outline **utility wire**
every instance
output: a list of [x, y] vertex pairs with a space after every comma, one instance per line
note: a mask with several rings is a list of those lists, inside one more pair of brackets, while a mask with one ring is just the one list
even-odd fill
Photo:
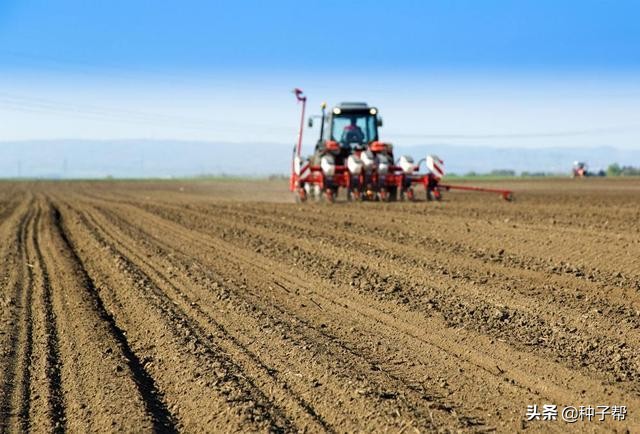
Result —
[[[0, 106], [30, 113], [69, 114], [79, 117], [139, 124], [159, 124], [176, 123], [180, 128], [212, 130], [221, 128], [232, 129], [245, 132], [248, 128], [271, 132], [286, 133], [291, 132], [291, 126], [279, 126], [233, 121], [194, 118], [137, 111], [112, 107], [104, 107], [82, 104], [73, 104], [0, 92]], [[427, 134], [421, 133], [395, 133], [389, 132], [389, 136], [396, 138], [427, 139], [485, 140], [490, 139], [522, 139], [589, 136], [634, 131], [640, 129], [640, 125], [628, 125], [577, 130], [525, 132], [521, 133], [476, 133], [472, 134], [442, 133]], [[21, 60], [68, 71], [65, 65], [77, 67], [84, 68], [83, 73], [91, 74], [96, 70], [107, 71], [110, 75], [139, 80], [140, 76], [132, 73], [130, 68], [125, 69], [114, 65], [101, 65], [75, 60], [4, 50], [0, 50], [0, 54]], [[184, 76], [147, 70], [141, 72], [154, 74], [154, 78], [163, 79], [174, 84], [178, 82], [188, 83]], [[200, 76], [210, 82], [212, 77], [205, 75]], [[244, 89], [233, 85], [234, 89]]]
[[243, 131], [249, 129], [267, 132], [291, 132], [291, 127], [232, 121], [184, 117], [177, 115], [169, 115], [111, 107], [105, 107], [83, 104], [75, 104], [39, 98], [27, 97], [4, 92], [0, 92], [0, 107], [34, 113], [57, 114], [64, 114], [77, 117], [124, 122], [136, 124], [140, 123], [164, 125], [173, 124], [182, 128], [194, 129], [217, 130], [221, 128]]

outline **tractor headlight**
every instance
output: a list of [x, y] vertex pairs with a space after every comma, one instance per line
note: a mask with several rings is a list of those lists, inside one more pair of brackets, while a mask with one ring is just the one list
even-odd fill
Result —
[[341, 114], [341, 109], [337, 107], [336, 106], [333, 110], [333, 112], [336, 116], [337, 115]]
[[369, 110], [370, 114], [375, 116], [377, 114], [377, 110], [376, 108], [372, 108]]

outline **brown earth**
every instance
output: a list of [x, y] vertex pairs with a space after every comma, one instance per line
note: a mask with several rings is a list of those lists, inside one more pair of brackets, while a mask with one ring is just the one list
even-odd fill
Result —
[[[349, 203], [295, 205], [282, 182], [152, 182], [0, 183], [0, 431], [293, 431], [324, 432], [382, 431], [397, 432], [468, 431], [640, 431], [640, 180], [512, 181], [517, 200], [509, 204], [487, 194], [450, 192], [441, 203]], [[627, 405], [627, 420], [597, 422], [525, 421], [528, 404], [568, 406]]]

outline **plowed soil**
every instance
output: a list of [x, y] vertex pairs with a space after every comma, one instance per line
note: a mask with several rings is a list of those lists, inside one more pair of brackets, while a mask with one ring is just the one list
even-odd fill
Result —
[[[150, 182], [0, 183], [0, 431], [105, 431], [222, 432], [237, 431], [377, 432], [488, 431], [640, 431], [640, 180], [512, 181], [517, 199], [509, 204], [490, 194], [450, 192], [442, 202], [294, 204], [282, 182]], [[577, 422], [526, 420], [527, 405], [627, 406], [627, 419]]]

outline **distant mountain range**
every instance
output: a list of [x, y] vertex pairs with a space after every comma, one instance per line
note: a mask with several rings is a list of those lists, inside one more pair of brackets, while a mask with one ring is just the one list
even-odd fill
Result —
[[[162, 140], [56, 140], [40, 141], [0, 142], [0, 178], [28, 177], [47, 178], [103, 178], [108, 176], [131, 178], [154, 177], [179, 177], [205, 175], [263, 176], [289, 173], [293, 145], [258, 143], [227, 144], [223, 143]], [[611, 163], [640, 166], [640, 149], [621, 149], [610, 146], [590, 148], [503, 148], [488, 146], [433, 145], [396, 146], [396, 155], [409, 154], [419, 159], [430, 153], [443, 158], [448, 173], [464, 174], [471, 171], [485, 173], [497, 169], [511, 169], [516, 171], [568, 173], [575, 160], [586, 161], [592, 170], [605, 169]]]

